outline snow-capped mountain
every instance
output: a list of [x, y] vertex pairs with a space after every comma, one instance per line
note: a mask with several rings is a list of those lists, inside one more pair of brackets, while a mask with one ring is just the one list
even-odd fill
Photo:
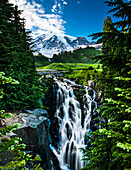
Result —
[[90, 43], [86, 38], [82, 37], [79, 37], [75, 38], [77, 37], [58, 35], [48, 35], [44, 34], [38, 37], [33, 41], [34, 45], [33, 51], [34, 50], [36, 51], [35, 54], [41, 53], [45, 56], [49, 58], [50, 58], [54, 55], [52, 54], [57, 54], [64, 51], [73, 51], [73, 50], [81, 47], [84, 48], [91, 44]]

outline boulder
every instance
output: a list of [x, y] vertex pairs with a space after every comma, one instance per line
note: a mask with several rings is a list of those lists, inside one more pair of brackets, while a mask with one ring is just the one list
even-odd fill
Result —
[[47, 111], [43, 109], [34, 109], [36, 110], [31, 111], [33, 110], [25, 110], [27, 113], [32, 114], [38, 116], [46, 116], [47, 118], [48, 114]]
[[47, 111], [43, 109], [35, 109], [33, 113], [34, 115], [39, 116], [46, 116], [47, 118], [48, 114]]
[[[26, 144], [26, 150], [31, 151], [33, 151], [33, 153], [36, 153], [40, 155], [42, 159], [42, 165], [48, 169], [49, 170], [51, 169], [50, 157], [49, 144], [49, 139], [48, 141], [49, 135], [49, 122], [46, 116], [40, 116], [43, 115], [47, 115], [47, 111], [46, 111], [43, 109], [36, 109], [33, 111], [28, 111], [28, 113], [21, 113], [20, 112], [19, 117], [23, 122], [23, 123], [21, 127], [13, 131], [21, 138], [22, 138], [22, 142]], [[29, 113], [31, 114], [28, 114]]]

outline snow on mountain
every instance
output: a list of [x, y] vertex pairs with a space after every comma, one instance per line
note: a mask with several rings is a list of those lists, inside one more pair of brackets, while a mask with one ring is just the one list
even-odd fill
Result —
[[39, 36], [34, 40], [33, 41], [34, 45], [33, 50], [35, 50], [35, 54], [41, 53], [45, 56], [49, 58], [50, 58], [54, 55], [52, 54], [57, 54], [61, 52], [68, 51], [73, 51], [73, 50], [81, 47], [82, 48], [88, 47], [86, 46], [90, 44], [86, 39], [87, 38], [81, 37], [76, 37], [78, 38], [71, 36], [61, 34], [63, 35], [60, 35], [44, 34], [40, 36]]
[[98, 43], [100, 44], [92, 44], [88, 46], [90, 47], [94, 47], [96, 49], [100, 50], [102, 47], [102, 43]]

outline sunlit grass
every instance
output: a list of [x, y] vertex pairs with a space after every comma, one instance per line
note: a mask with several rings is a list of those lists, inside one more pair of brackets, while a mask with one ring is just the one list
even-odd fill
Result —
[[91, 69], [92, 66], [93, 69], [97, 69], [97, 68], [101, 69], [101, 65], [99, 64], [92, 64], [78, 63], [53, 63], [51, 64], [46, 66], [40, 67], [38, 68], [41, 69], [51, 69], [55, 70], [53, 69], [60, 70], [70, 70], [68, 71], [74, 70], [89, 69]]
[[53, 63], [47, 66], [41, 67], [38, 68], [41, 69], [57, 70], [66, 71], [66, 70], [69, 72], [64, 73], [63, 77], [77, 81], [77, 83], [82, 84], [86, 84], [86, 81], [89, 80], [93, 80], [97, 79], [100, 75], [102, 70], [102, 65], [98, 64], [92, 64], [76, 63]]

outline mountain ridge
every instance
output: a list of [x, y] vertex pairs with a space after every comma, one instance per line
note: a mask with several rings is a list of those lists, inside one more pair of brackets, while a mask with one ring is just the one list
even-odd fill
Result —
[[86, 48], [88, 46], [96, 44], [96, 42], [90, 42], [84, 37], [74, 37], [66, 35], [51, 35], [41, 34], [43, 35], [39, 36], [34, 40], [33, 41], [34, 46], [33, 49], [35, 51], [34, 54], [36, 54], [40, 53], [48, 58], [50, 58], [55, 54], [57, 54], [61, 52], [68, 51], [72, 51], [81, 47], [82, 48]]

